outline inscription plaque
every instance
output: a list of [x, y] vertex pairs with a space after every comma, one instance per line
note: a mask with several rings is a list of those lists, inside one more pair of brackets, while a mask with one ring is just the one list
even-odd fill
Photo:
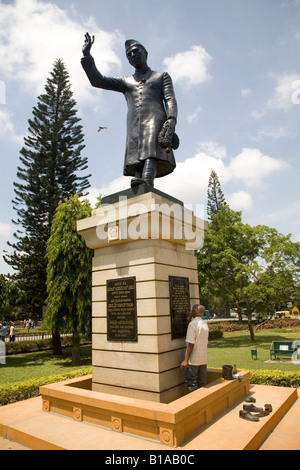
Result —
[[171, 335], [172, 339], [181, 338], [186, 336], [187, 324], [187, 315], [190, 310], [190, 302], [189, 283], [189, 279], [184, 277], [173, 276], [169, 276], [170, 309], [171, 319]]
[[133, 342], [137, 341], [137, 322], [136, 299], [136, 277], [129, 277], [131, 278], [126, 278], [110, 280], [107, 281], [107, 340], [112, 341], [129, 341]]

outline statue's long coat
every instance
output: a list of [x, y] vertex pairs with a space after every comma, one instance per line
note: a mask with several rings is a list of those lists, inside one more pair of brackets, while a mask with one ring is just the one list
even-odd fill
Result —
[[166, 72], [155, 72], [150, 69], [142, 76], [133, 75], [115, 78], [103, 76], [96, 68], [92, 55], [81, 58], [82, 65], [92, 85], [99, 88], [116, 91], [123, 93], [126, 99], [128, 108], [127, 121], [127, 130], [126, 149], [124, 167], [124, 175], [129, 176], [135, 176], [135, 170], [141, 166], [141, 162], [148, 158], [155, 158], [158, 160], [157, 177], [165, 176], [173, 171], [176, 165], [172, 150], [168, 153], [159, 146], [157, 139], [160, 131], [165, 121], [170, 117], [177, 119], [177, 104], [170, 75]]

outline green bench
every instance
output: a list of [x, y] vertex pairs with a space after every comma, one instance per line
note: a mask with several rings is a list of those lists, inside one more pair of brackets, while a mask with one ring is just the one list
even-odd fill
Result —
[[271, 359], [275, 359], [278, 357], [283, 356], [288, 357], [292, 357], [293, 353], [300, 347], [300, 340], [296, 340], [298, 341], [274, 341], [271, 343], [270, 352], [270, 357]]

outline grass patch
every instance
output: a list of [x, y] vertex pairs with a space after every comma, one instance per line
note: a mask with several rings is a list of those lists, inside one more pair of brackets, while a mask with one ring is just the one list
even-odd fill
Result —
[[[266, 369], [271, 370], [294, 371], [299, 371], [299, 364], [294, 364], [291, 362], [280, 362], [266, 363], [270, 358], [270, 350], [271, 342], [276, 340], [289, 341], [300, 340], [300, 328], [291, 328], [289, 329], [284, 329], [258, 330], [255, 335], [256, 339], [255, 343], [251, 343], [249, 331], [230, 332], [225, 332], [222, 338], [210, 341], [208, 347], [208, 367], [212, 367], [221, 368], [223, 364], [236, 364], [238, 369], [249, 370]], [[257, 360], [251, 358], [251, 348], [257, 348]]]
[[91, 365], [92, 359], [91, 345], [87, 345], [80, 348], [81, 354], [81, 366], [72, 366], [72, 356], [71, 347], [63, 348], [63, 355], [61, 356], [53, 357], [51, 350], [23, 354], [19, 354], [6, 357], [6, 364], [0, 364], [0, 385], [7, 383], [12, 383], [35, 378], [46, 377], [52, 375], [60, 375]]

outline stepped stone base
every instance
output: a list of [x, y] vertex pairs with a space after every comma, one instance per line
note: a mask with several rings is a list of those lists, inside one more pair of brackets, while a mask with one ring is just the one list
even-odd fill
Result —
[[250, 372], [239, 372], [244, 379], [240, 382], [236, 380], [220, 382], [221, 370], [209, 369], [207, 375], [208, 385], [194, 392], [167, 404], [156, 403], [151, 401], [113, 395], [92, 391], [91, 376], [40, 387], [40, 391], [43, 401], [43, 410], [60, 414], [70, 417], [77, 421], [83, 421], [99, 425], [115, 431], [128, 433], [159, 441], [166, 446], [176, 447], [205, 425], [209, 424], [218, 414], [226, 410], [249, 392], [249, 384]]
[[[249, 449], [270, 450], [300, 450], [300, 397], [299, 390], [290, 388], [258, 385], [250, 385], [250, 391], [248, 395], [255, 397], [257, 406], [262, 406], [266, 403], [271, 403], [273, 407], [273, 413], [257, 422], [250, 422], [239, 418], [239, 411], [242, 407], [246, 397], [242, 397], [226, 410], [217, 415], [210, 424], [202, 426], [191, 437], [175, 447], [167, 446], [161, 443], [157, 439], [150, 439], [135, 435], [80, 421], [51, 412], [43, 412], [42, 407], [42, 398], [38, 397], [0, 407], [0, 450], [23, 450], [27, 449], [42, 450], [98, 450], [109, 451], [118, 450], [119, 454], [132, 450], [135, 454], [139, 451], [166, 453], [171, 457], [171, 450], [177, 454], [181, 451], [193, 453], [195, 460], [199, 454], [195, 454], [194, 450], [245, 450]], [[201, 389], [186, 396], [185, 400], [193, 402], [203, 393]], [[209, 387], [215, 388], [213, 384]]]

